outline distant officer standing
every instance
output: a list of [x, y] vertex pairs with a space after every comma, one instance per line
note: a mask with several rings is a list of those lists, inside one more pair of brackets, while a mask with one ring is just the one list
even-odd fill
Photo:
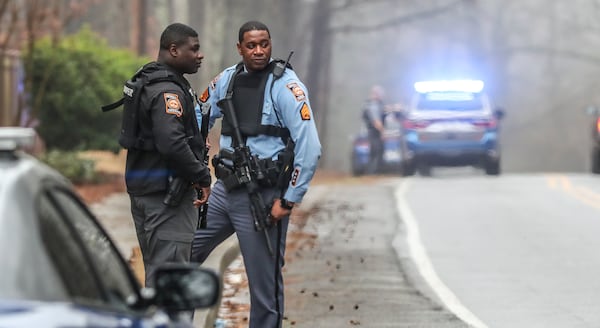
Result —
[[[203, 262], [212, 250], [235, 232], [238, 238], [249, 282], [251, 303], [250, 328], [281, 327], [284, 310], [282, 267], [284, 263], [285, 244], [290, 212], [295, 204], [301, 201], [315, 172], [322, 151], [306, 88], [289, 66], [281, 72], [284, 63], [274, 61], [271, 57], [271, 37], [267, 26], [260, 22], [252, 21], [242, 25], [239, 30], [237, 49], [242, 58], [242, 62], [226, 69], [213, 80], [201, 97], [203, 111], [210, 110], [210, 126], [218, 117], [223, 117], [219, 156], [212, 162], [218, 179], [210, 196], [207, 220], [207, 228], [198, 230], [195, 235], [192, 248], [192, 261]], [[229, 95], [232, 100], [244, 143], [257, 158], [257, 166], [264, 168], [260, 192], [270, 209], [273, 226], [267, 229], [267, 238], [263, 231], [255, 231], [249, 193], [245, 187], [235, 160], [228, 160], [236, 146], [234, 123], [219, 102]], [[287, 149], [292, 153], [293, 161], [289, 163], [291, 175], [285, 178], [283, 184], [277, 184], [278, 176], [270, 173], [284, 171], [285, 154]], [[269, 254], [267, 239], [272, 246], [274, 254]], [[292, 146], [286, 149], [289, 139]]]
[[205, 145], [197, 124], [195, 113], [196, 97], [188, 82], [183, 75], [197, 72], [203, 58], [197, 34], [190, 26], [176, 23], [168, 26], [162, 33], [157, 61], [146, 64], [139, 73], [139, 79], [145, 78], [148, 82], [136, 96], [137, 89], [131, 89], [139, 104], [137, 108], [137, 122], [129, 122], [133, 126], [138, 126], [139, 131], [133, 143], [124, 145], [128, 149], [125, 176], [126, 183], [131, 202], [131, 210], [140, 247], [143, 255], [147, 286], [153, 286], [153, 276], [158, 265], [168, 262], [188, 262], [190, 257], [191, 244], [198, 221], [198, 212], [194, 205], [196, 197], [195, 189], [201, 190], [204, 197], [196, 202], [205, 203], [210, 193], [211, 176], [208, 167], [202, 162]]
[[385, 116], [383, 99], [384, 95], [384, 90], [380, 85], [376, 85], [371, 88], [369, 97], [364, 106], [363, 113], [363, 119], [367, 127], [368, 133], [368, 137], [370, 148], [369, 162], [366, 169], [366, 174], [375, 174], [380, 172], [383, 158], [384, 146], [383, 140], [384, 124], [384, 120]]

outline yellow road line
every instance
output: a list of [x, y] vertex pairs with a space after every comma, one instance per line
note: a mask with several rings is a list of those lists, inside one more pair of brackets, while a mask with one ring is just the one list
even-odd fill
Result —
[[560, 188], [564, 192], [573, 197], [579, 201], [589, 206], [600, 209], [600, 194], [586, 187], [580, 186], [573, 186], [572, 182], [567, 176], [563, 175], [548, 175], [546, 177], [549, 188], [554, 189]]

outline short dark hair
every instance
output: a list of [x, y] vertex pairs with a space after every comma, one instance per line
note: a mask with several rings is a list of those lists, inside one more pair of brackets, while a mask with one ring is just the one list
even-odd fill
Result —
[[187, 25], [180, 23], [174, 23], [167, 26], [161, 35], [160, 42], [160, 49], [168, 49], [172, 43], [178, 46], [183, 44], [187, 42], [189, 37], [198, 37], [198, 33], [194, 29]]
[[241, 26], [239, 30], [238, 39], [240, 43], [243, 41], [243, 36], [246, 32], [255, 30], [262, 31], [266, 31], [269, 35], [270, 38], [270, 32], [268, 28], [264, 23], [257, 21], [248, 21]]

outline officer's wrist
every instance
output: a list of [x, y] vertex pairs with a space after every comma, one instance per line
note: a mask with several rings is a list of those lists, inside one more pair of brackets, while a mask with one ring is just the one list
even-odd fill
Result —
[[294, 202], [287, 201], [286, 199], [282, 198], [280, 200], [280, 206], [285, 209], [290, 210], [292, 210], [295, 204]]
[[207, 181], [196, 181], [192, 182], [192, 185], [195, 187], [204, 188], [212, 186], [210, 180]]

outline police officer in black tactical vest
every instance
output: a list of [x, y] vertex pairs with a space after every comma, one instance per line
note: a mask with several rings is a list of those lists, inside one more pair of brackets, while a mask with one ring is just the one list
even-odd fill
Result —
[[[146, 286], [152, 286], [154, 273], [158, 265], [168, 262], [187, 262], [190, 258], [191, 243], [198, 224], [198, 211], [193, 204], [195, 200], [201, 204], [206, 202], [210, 193], [211, 176], [208, 167], [203, 163], [205, 142], [199, 130], [194, 109], [197, 97], [183, 75], [197, 72], [203, 58], [197, 32], [187, 25], [176, 23], [170, 25], [162, 32], [157, 60], [144, 66], [124, 88], [124, 98], [131, 97], [129, 103], [125, 100], [124, 126], [119, 143], [128, 149], [127, 155], [125, 179], [131, 202], [131, 210], [144, 261]], [[135, 131], [133, 138], [130, 131]]]

